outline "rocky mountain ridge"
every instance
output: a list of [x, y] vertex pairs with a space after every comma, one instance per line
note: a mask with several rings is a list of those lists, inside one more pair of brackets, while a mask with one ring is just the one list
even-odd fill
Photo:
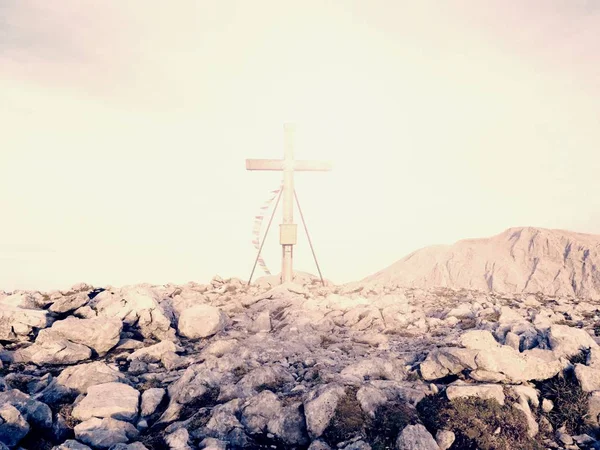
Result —
[[108, 449], [112, 450], [273, 449], [417, 450], [584, 448], [600, 448], [600, 337], [600, 302], [555, 296], [508, 294], [471, 290], [398, 288], [375, 286], [323, 286], [316, 280], [274, 287], [262, 280], [250, 286], [240, 280], [215, 278], [210, 283], [160, 286], [144, 285], [97, 288], [82, 284], [65, 291], [0, 293], [0, 449]]
[[474, 289], [485, 291], [517, 293], [541, 293], [547, 295], [574, 296], [588, 298], [600, 298], [600, 235], [585, 234], [568, 231], [529, 227], [509, 228], [501, 234], [488, 238], [462, 240], [452, 245], [429, 247], [413, 252], [392, 265], [364, 279], [360, 283], [426, 288], [442, 287]]

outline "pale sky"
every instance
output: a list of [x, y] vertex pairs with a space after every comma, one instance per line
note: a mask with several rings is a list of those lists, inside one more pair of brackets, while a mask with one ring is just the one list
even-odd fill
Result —
[[[496, 234], [512, 226], [539, 226], [600, 234], [600, 0], [312, 1], [269, 1], [35, 0], [0, 0], [0, 290], [66, 288], [81, 280], [99, 286], [110, 284], [206, 282], [216, 274], [248, 278], [256, 255], [252, 242], [253, 217], [281, 180], [280, 172], [246, 172], [245, 158], [280, 158], [283, 154], [283, 123], [296, 123], [296, 158], [330, 160], [335, 168], [330, 173], [297, 173], [296, 186], [324, 275], [338, 284], [359, 279], [383, 268], [419, 247]], [[272, 272], [279, 272], [278, 226], [273, 226], [263, 254]], [[301, 232], [295, 260], [297, 270], [317, 273], [306, 240]]]

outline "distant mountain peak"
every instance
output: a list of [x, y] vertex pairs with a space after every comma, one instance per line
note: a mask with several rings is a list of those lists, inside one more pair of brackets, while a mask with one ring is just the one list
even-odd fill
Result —
[[452, 245], [426, 247], [414, 252], [388, 267], [364, 279], [362, 283], [392, 284], [397, 286], [426, 288], [439, 287], [462, 288], [514, 293], [529, 292], [534, 293], [538, 292], [548, 295], [570, 295], [582, 297], [600, 297], [600, 235], [587, 234], [564, 230], [530, 227], [512, 227], [493, 237], [461, 240]]

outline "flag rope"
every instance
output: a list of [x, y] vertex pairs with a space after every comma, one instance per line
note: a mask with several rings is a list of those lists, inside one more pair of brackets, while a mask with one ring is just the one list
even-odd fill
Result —
[[259, 254], [257, 262], [260, 267], [266, 275], [272, 275], [268, 268], [264, 260], [260, 254], [260, 250], [262, 247], [260, 240], [260, 233], [262, 225], [263, 220], [266, 212], [270, 209], [271, 204], [281, 191], [283, 186], [283, 183], [279, 188], [274, 190], [270, 192], [270, 196], [262, 205], [259, 210], [259, 213], [255, 217], [252, 235], [253, 237], [252, 243]]

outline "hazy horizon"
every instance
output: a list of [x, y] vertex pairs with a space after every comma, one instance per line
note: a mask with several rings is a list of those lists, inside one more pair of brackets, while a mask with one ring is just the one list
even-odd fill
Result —
[[[81, 280], [98, 286], [110, 284], [206, 282], [215, 276], [248, 278], [256, 255], [251, 242], [254, 215], [280, 181], [281, 173], [245, 171], [245, 158], [282, 158], [284, 122], [296, 123], [296, 158], [333, 161], [333, 172], [296, 174], [296, 187], [324, 276], [340, 284], [377, 272], [420, 247], [497, 234], [510, 227], [531, 226], [600, 234], [600, 203], [597, 199], [600, 157], [600, 1], [519, 1], [391, 2], [232, 2], [180, 1], [176, 6], [154, 1], [117, 2], [5, 0], [0, 3], [0, 203], [0, 290], [66, 288]], [[296, 212], [299, 234], [295, 270], [317, 273]], [[279, 272], [278, 214], [263, 252], [271, 272]]]

